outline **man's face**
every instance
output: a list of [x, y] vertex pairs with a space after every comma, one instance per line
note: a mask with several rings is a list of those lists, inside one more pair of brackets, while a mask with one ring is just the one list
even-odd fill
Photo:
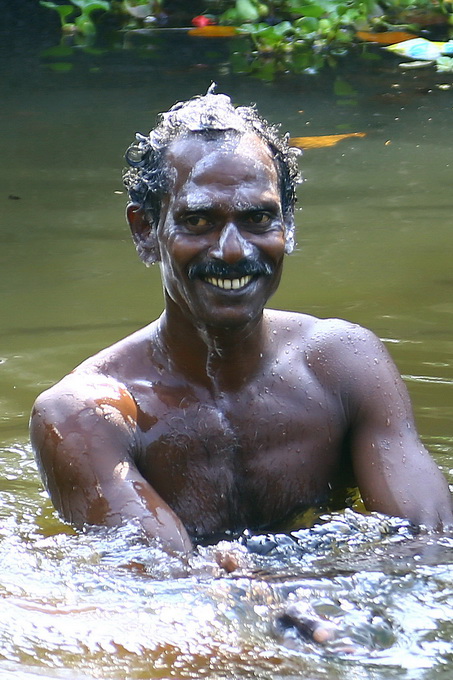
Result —
[[267, 145], [255, 134], [248, 134], [240, 136], [222, 136], [209, 140], [197, 135], [191, 135], [176, 140], [167, 153], [167, 164], [173, 179], [172, 187], [163, 201], [161, 216], [157, 230], [164, 287], [169, 297], [196, 323], [222, 327], [235, 327], [246, 323], [261, 314], [264, 305], [277, 288], [280, 279], [285, 248], [285, 232], [277, 171]]

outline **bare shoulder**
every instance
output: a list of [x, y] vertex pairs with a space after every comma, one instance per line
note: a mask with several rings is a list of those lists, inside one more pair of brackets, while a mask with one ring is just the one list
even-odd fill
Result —
[[32, 443], [36, 449], [44, 439], [48, 440], [48, 433], [52, 431], [68, 441], [74, 437], [74, 433], [96, 431], [102, 436], [113, 432], [122, 433], [128, 440], [132, 440], [136, 431], [138, 411], [134, 387], [145, 375], [152, 376], [153, 363], [150, 357], [150, 341], [153, 331], [153, 323], [101, 351], [87, 359], [56, 384], [38, 396], [32, 410], [30, 429]]
[[308, 354], [312, 351], [321, 352], [324, 357], [336, 360], [356, 357], [361, 358], [365, 356], [370, 357], [376, 353], [385, 353], [384, 345], [372, 331], [358, 324], [337, 318], [315, 319], [313, 321], [306, 336], [306, 349]]
[[116, 408], [126, 415], [133, 416], [136, 410], [135, 405], [127, 387], [115, 378], [94, 372], [76, 370], [39, 395], [35, 402], [32, 413], [32, 420], [38, 413], [46, 420], [61, 420], [72, 416], [88, 409], [101, 410], [107, 407]]
[[103, 350], [86, 360], [58, 382], [37, 397], [32, 411], [31, 426], [32, 437], [37, 427], [48, 424], [63, 427], [65, 423], [79, 418], [79, 426], [83, 420], [82, 414], [92, 413], [101, 416], [107, 416], [107, 420], [112, 421], [113, 416], [135, 421], [137, 409], [129, 387], [130, 378], [133, 373], [133, 365], [141, 362], [145, 334], [141, 331], [126, 338]]
[[383, 344], [372, 331], [358, 324], [338, 318], [320, 318], [306, 314], [275, 310], [266, 310], [270, 326], [280, 334], [287, 334], [291, 341], [297, 339], [307, 355], [315, 353], [322, 356], [324, 360], [329, 358], [335, 360], [343, 355], [351, 354], [355, 356], [374, 350], [380, 350], [385, 351]]
[[152, 333], [152, 325], [139, 330], [88, 358], [57, 383], [39, 396], [35, 403], [35, 408], [41, 407], [62, 413], [68, 411], [76, 411], [85, 407], [98, 405], [104, 403], [120, 406], [127, 411], [133, 410], [133, 401], [130, 391], [130, 385], [138, 375], [148, 368], [149, 356], [148, 350], [150, 333]]
[[378, 382], [384, 375], [393, 380], [399, 378], [399, 374], [382, 341], [370, 330], [358, 324], [338, 318], [319, 318], [309, 315], [290, 312], [279, 312], [270, 309], [269, 322], [282, 338], [286, 337], [291, 344], [301, 355], [310, 370], [325, 384], [336, 384], [341, 383], [343, 390], [348, 387], [357, 390]]

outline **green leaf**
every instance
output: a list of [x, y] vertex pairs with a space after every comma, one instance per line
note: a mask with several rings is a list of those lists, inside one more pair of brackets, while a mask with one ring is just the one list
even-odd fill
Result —
[[99, 10], [109, 11], [111, 8], [110, 3], [106, 0], [71, 0], [73, 4], [80, 8], [84, 14], [89, 14], [94, 11]]
[[314, 17], [305, 17], [300, 19], [295, 22], [295, 26], [297, 30], [297, 32], [303, 35], [316, 32], [318, 28], [318, 19]]
[[239, 17], [235, 8], [231, 8], [227, 10], [220, 16], [220, 23], [224, 24], [223, 23], [236, 25], [240, 23], [240, 21]]
[[250, 0], [236, 0], [236, 10], [239, 20], [243, 22], [255, 22], [259, 19], [260, 15], [259, 11], [256, 5]]
[[285, 37], [286, 31], [278, 31], [278, 25], [274, 26], [267, 26], [254, 34], [257, 39], [257, 42], [261, 45], [273, 48], [277, 46], [285, 43]]
[[[325, 9], [317, 5], [306, 5], [301, 8], [300, 13], [305, 17], [309, 17], [318, 18], [322, 17], [325, 13]], [[296, 25], [297, 24], [300, 20], [296, 21]]]
[[279, 23], [272, 27], [276, 35], [283, 36], [293, 32], [293, 28], [291, 23], [288, 21], [283, 21]]
[[41, 0], [40, 5], [50, 9], [53, 9], [58, 12], [62, 24], [65, 24], [67, 17], [75, 11], [74, 5], [58, 5], [53, 2], [49, 2]]
[[95, 34], [96, 30], [95, 26], [92, 20], [86, 15], [83, 14], [75, 19], [75, 24], [78, 30], [82, 35], [87, 36], [92, 36]]
[[251, 24], [244, 24], [238, 27], [239, 30], [250, 34], [251, 35], [257, 35], [270, 28], [268, 24], [264, 23], [255, 23]]

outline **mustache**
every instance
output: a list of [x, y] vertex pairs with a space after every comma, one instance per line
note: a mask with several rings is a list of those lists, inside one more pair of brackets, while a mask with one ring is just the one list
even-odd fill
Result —
[[221, 260], [210, 260], [192, 265], [188, 271], [188, 277], [192, 280], [196, 278], [206, 278], [210, 277], [221, 278], [228, 278], [232, 279], [247, 276], [263, 275], [267, 276], [272, 273], [272, 269], [270, 265], [257, 259], [249, 258], [244, 258], [236, 263], [232, 266]]

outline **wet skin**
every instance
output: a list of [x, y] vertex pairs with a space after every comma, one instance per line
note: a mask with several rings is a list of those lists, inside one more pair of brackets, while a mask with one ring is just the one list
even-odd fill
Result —
[[[86, 524], [111, 525], [137, 521], [150, 538], [159, 538], [168, 550], [189, 551], [195, 542], [216, 537], [227, 531], [281, 529], [298, 511], [325, 503], [333, 493], [346, 495], [347, 484], [357, 484], [367, 509], [406, 518], [438, 529], [453, 524], [450, 492], [445, 480], [417, 437], [406, 388], [384, 347], [370, 331], [338, 319], [321, 320], [307, 315], [262, 309], [280, 282], [288, 229], [282, 214], [278, 175], [267, 146], [254, 135], [209, 140], [194, 135], [174, 141], [167, 158], [173, 181], [155, 229], [139, 206], [129, 205], [127, 215], [135, 241], [146, 261], [160, 260], [166, 307], [160, 319], [90, 359], [37, 399], [32, 415], [31, 436], [40, 468], [52, 499], [62, 516], [79, 528]], [[243, 261], [253, 261], [256, 273], [244, 274]]]

